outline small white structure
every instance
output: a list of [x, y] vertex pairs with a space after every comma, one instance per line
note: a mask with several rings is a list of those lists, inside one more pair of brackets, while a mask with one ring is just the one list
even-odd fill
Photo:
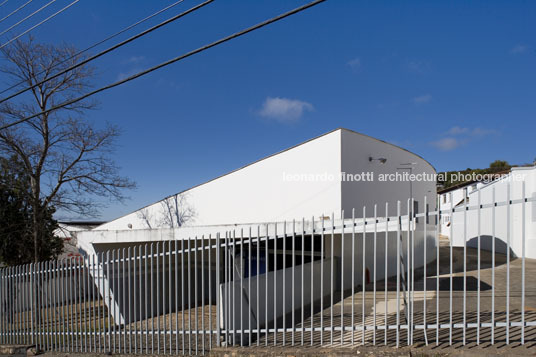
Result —
[[[449, 234], [452, 227], [452, 244], [459, 247], [464, 246], [464, 242], [467, 241], [467, 246], [476, 248], [478, 244], [478, 236], [480, 235], [481, 249], [492, 250], [492, 244], [494, 240], [496, 252], [506, 254], [508, 239], [510, 243], [510, 255], [522, 257], [522, 243], [525, 238], [525, 258], [536, 258], [536, 201], [532, 200], [528, 202], [509, 205], [500, 205], [494, 208], [489, 206], [494, 202], [503, 202], [520, 200], [524, 198], [536, 198], [536, 166], [530, 167], [513, 167], [510, 172], [499, 179], [487, 184], [479, 184], [476, 189], [467, 192], [467, 202], [463, 198], [453, 206], [459, 208], [452, 216], [449, 227], [444, 231]], [[479, 204], [486, 208], [469, 210], [464, 213], [463, 206], [478, 206]], [[525, 197], [522, 196], [523, 184], [525, 188]], [[464, 222], [468, 224], [464, 233]], [[526, 212], [523, 216], [523, 205]], [[478, 225], [480, 214], [480, 227]], [[445, 209], [450, 209], [450, 204]], [[523, 226], [525, 230], [523, 235]]]
[[464, 203], [464, 199], [468, 194], [477, 190], [486, 185], [486, 183], [478, 181], [470, 181], [472, 182], [467, 182], [439, 191], [438, 192], [439, 208], [441, 212], [447, 212], [441, 214], [440, 228], [440, 234], [450, 239], [451, 214], [447, 211]]
[[[414, 210], [420, 212], [436, 210], [436, 172], [432, 165], [417, 155], [389, 143], [346, 129], [337, 129], [330, 132], [174, 195], [104, 224], [91, 231], [78, 234], [78, 245], [85, 254], [90, 255], [110, 249], [131, 247], [159, 241], [184, 241], [193, 237], [214, 237], [218, 233], [253, 229], [252, 238], [271, 236], [275, 230], [280, 233], [292, 226], [292, 221], [296, 220], [296, 232], [312, 232], [311, 217], [315, 218], [315, 232], [319, 232], [322, 222], [329, 226], [336, 223], [340, 228], [342, 219], [350, 219], [355, 208], [355, 218], [393, 216], [397, 215], [397, 202], [401, 202], [401, 214], [407, 214], [409, 197], [414, 197]], [[362, 234], [355, 242], [355, 252], [351, 251], [351, 231], [334, 231], [324, 237], [325, 250], [323, 257], [319, 252], [321, 235], [306, 235], [307, 244], [316, 240], [314, 257], [309, 253], [303, 265], [305, 269], [316, 274], [319, 262], [334, 266], [348, 277], [352, 270], [352, 253], [356, 255], [355, 268], [367, 267], [367, 278], [373, 275], [374, 251], [381, 263], [389, 256], [388, 276], [396, 274], [397, 220], [391, 220], [388, 227], [384, 224], [376, 230], [383, 233], [375, 250], [369, 242], [363, 254]], [[418, 252], [427, 247], [427, 261], [434, 260], [435, 238], [435, 222], [429, 222], [428, 245], [424, 245], [423, 230], [414, 235], [415, 248]], [[282, 282], [276, 276], [292, 274], [292, 270], [266, 265], [258, 275], [248, 278]], [[235, 281], [230, 284], [208, 287], [212, 291], [220, 291], [221, 308], [226, 309], [225, 291], [236, 289], [239, 284]], [[215, 266], [191, 266], [192, 271], [210, 271], [211, 276], [215, 276]], [[366, 227], [366, 240], [370, 242], [374, 239], [374, 225], [369, 222]], [[122, 312], [117, 321], [136, 320], [138, 316], [126, 316], [120, 306], [112, 310]], [[255, 311], [254, 299], [243, 297], [248, 311]], [[258, 316], [261, 324], [269, 323], [274, 316], [270, 310], [267, 317]], [[385, 274], [385, 263], [376, 267], [377, 276], [383, 278]], [[415, 269], [423, 266], [423, 255], [419, 254], [415, 260]], [[341, 289], [341, 281], [335, 273], [333, 283], [336, 289]], [[286, 299], [286, 307], [278, 313], [285, 314], [290, 312], [290, 299]], [[274, 299], [273, 295], [261, 290], [262, 299]], [[329, 292], [330, 278], [324, 277], [325, 292]], [[270, 221], [270, 226], [257, 232], [257, 226]], [[351, 281], [347, 278], [344, 282], [343, 290], [351, 288]], [[107, 279], [103, 279], [101, 288], [109, 292]], [[233, 264], [242, 259], [239, 255], [231, 257]], [[280, 254], [278, 249], [269, 248], [269, 254]], [[361, 275], [353, 282], [358, 285], [363, 283]], [[261, 305], [273, 306], [272, 302], [262, 300]], [[121, 291], [111, 293], [120, 301]], [[307, 294], [313, 287], [303, 286]], [[387, 254], [385, 244], [388, 240], [389, 245]], [[421, 226], [426, 222], [422, 219], [418, 222]], [[300, 227], [303, 218], [306, 226]], [[262, 245], [253, 249], [265, 249]], [[110, 286], [118, 285], [111, 281]]]

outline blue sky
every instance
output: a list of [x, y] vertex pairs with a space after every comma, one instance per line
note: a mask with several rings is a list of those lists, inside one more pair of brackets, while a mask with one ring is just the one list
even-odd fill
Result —
[[[107, 121], [119, 125], [123, 130], [115, 156], [124, 173], [139, 184], [125, 204], [111, 202], [100, 218], [110, 219], [338, 127], [345, 127], [397, 144], [422, 156], [441, 171], [486, 166], [496, 158], [515, 163], [527, 163], [535, 159], [536, 103], [536, 3], [528, 1], [420, 1], [414, 2], [330, 0], [312, 9], [97, 96], [101, 108], [88, 115], [98, 125]], [[104, 85], [307, 2], [285, 0], [257, 1], [217, 0], [213, 4], [95, 61], [99, 73], [94, 86]], [[64, 41], [83, 49], [174, 1], [82, 0], [71, 8], [32, 32], [39, 41], [56, 43]], [[36, 1], [0, 24], [0, 31], [43, 5], [46, 1]], [[192, 0], [186, 1], [149, 22], [153, 24], [199, 3]], [[9, 0], [0, 10], [3, 16], [22, 4], [22, 0]], [[59, 0], [42, 13], [50, 14], [68, 4], [71, 0]], [[43, 18], [43, 14], [11, 31], [13, 36]], [[146, 27], [147, 23], [121, 36], [126, 37]]]

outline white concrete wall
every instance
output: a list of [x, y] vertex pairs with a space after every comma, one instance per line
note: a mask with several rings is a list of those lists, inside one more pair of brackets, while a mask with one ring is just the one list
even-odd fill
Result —
[[[301, 266], [299, 266], [299, 273], [295, 273], [293, 282], [292, 277], [292, 268], [283, 269], [244, 279], [221, 284], [219, 289], [220, 307], [220, 323], [222, 328], [239, 329], [249, 329], [249, 322], [251, 317], [251, 328], [256, 329], [258, 320], [261, 328], [265, 328], [267, 323], [269, 328], [273, 328], [275, 319], [279, 328], [283, 326], [282, 320], [283, 314], [287, 316], [286, 322], [287, 326], [291, 326], [291, 317], [293, 304], [296, 311], [301, 309], [302, 304], [301, 297]], [[331, 280], [338, 286], [339, 276], [337, 269], [334, 275], [330, 274], [331, 259], [324, 259], [323, 284], [321, 284], [321, 259], [304, 265], [304, 280], [303, 284], [304, 292], [304, 305], [309, 313], [312, 300], [314, 305], [319, 304], [323, 295], [325, 304], [329, 303]], [[236, 342], [245, 345], [249, 345], [249, 334], [245, 333], [245, 341], [240, 341], [240, 334], [235, 335]], [[311, 287], [310, 279], [312, 268], [315, 279]], [[259, 302], [259, 314], [257, 317], [257, 298]], [[338, 266], [337, 258], [334, 258], [334, 267]], [[247, 291], [251, 279], [251, 292]], [[259, 291], [257, 291], [257, 278], [259, 282]], [[230, 295], [232, 303], [227, 303]], [[283, 286], [283, 276], [285, 276], [285, 283]], [[268, 290], [265, 289], [268, 282]], [[287, 293], [283, 295], [283, 289]], [[320, 310], [316, 306], [315, 311]], [[294, 288], [294, 295], [291, 294]], [[277, 290], [277, 294], [273, 293]]]
[[[460, 203], [462, 202], [465, 196], [465, 191], [469, 194], [487, 185], [479, 181], [466, 186], [438, 195], [439, 199], [439, 206], [441, 211], [447, 211], [451, 209], [451, 201], [452, 203], [452, 207], [456, 207]], [[440, 234], [450, 238], [450, 222], [451, 218], [450, 213], [443, 213], [441, 218], [440, 227]]]
[[[435, 169], [427, 162], [417, 155], [388, 143], [352, 131], [342, 130], [342, 172], [354, 175], [363, 172], [374, 172], [374, 181], [370, 182], [358, 181], [342, 181], [342, 208], [345, 212], [345, 217], [351, 217], [352, 209], [356, 208], [356, 216], [361, 218], [363, 206], [366, 206], [367, 216], [372, 218], [375, 204], [377, 204], [378, 216], [385, 216], [385, 203], [389, 203], [389, 215], [395, 215], [397, 201], [401, 200], [402, 212], [405, 213], [407, 206], [407, 201], [410, 196], [410, 184], [414, 200], [419, 201], [418, 208], [419, 212], [424, 212], [424, 197], [426, 196], [430, 211], [435, 210], [436, 200], [436, 181], [416, 182], [405, 182], [380, 181], [380, 175], [402, 173], [406, 172], [416, 174], [426, 173], [431, 176], [436, 174]], [[377, 160], [369, 161], [370, 156], [374, 159], [385, 158], [386, 162], [382, 164]]]
[[[326, 173], [337, 178], [341, 170], [340, 143], [341, 131], [335, 131], [264, 159], [186, 191], [185, 195], [187, 202], [195, 212], [195, 218], [188, 225], [204, 225], [237, 224], [257, 222], [265, 222], [298, 219], [305, 217], [317, 216], [325, 212], [340, 214], [341, 193], [339, 180], [327, 181], [302, 182], [296, 181], [292, 182], [284, 181], [284, 173], [322, 174]], [[137, 211], [100, 226], [97, 230], [120, 230], [129, 229], [129, 223], [135, 229], [147, 228]], [[158, 202], [148, 207], [152, 216], [158, 216], [162, 205]]]
[[[505, 253], [509, 232], [511, 253], [518, 257], [522, 257], [522, 230], [523, 224], [522, 203], [513, 203], [510, 207], [510, 220], [508, 220], [508, 206], [500, 206], [495, 208], [495, 221], [492, 215], [492, 208], [482, 208], [480, 214], [480, 225], [481, 245], [482, 249], [491, 250], [492, 242], [495, 236], [496, 252]], [[499, 180], [481, 188], [480, 195], [481, 204], [485, 205], [493, 202], [493, 189], [495, 189], [495, 202], [503, 202], [507, 200], [507, 190], [510, 186], [510, 200], [522, 199], [522, 182], [525, 181], [525, 197], [536, 199], [536, 166], [527, 168], [513, 168], [510, 174]], [[466, 212], [455, 212], [452, 219], [453, 229], [453, 246], [463, 246], [466, 237], [468, 246], [477, 248], [479, 229], [477, 210], [470, 210]], [[524, 219], [526, 250], [526, 257], [536, 259], [536, 202], [526, 202], [525, 207], [525, 215]], [[478, 205], [478, 190], [468, 195], [469, 200], [467, 204], [469, 207]], [[464, 234], [464, 227], [466, 223], [466, 234]]]

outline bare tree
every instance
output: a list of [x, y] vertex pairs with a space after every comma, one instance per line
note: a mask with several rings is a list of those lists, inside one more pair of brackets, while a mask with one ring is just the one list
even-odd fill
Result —
[[[30, 177], [33, 218], [34, 252], [37, 258], [37, 243], [41, 233], [42, 210], [49, 206], [83, 215], [96, 216], [103, 203], [96, 200], [96, 196], [117, 200], [124, 199], [124, 189], [134, 188], [134, 183], [127, 178], [120, 176], [118, 168], [111, 158], [115, 140], [119, 134], [118, 127], [106, 124], [99, 128], [93, 125], [84, 118], [85, 112], [96, 108], [97, 102], [85, 100], [40, 115], [35, 118], [18, 125], [0, 131], [0, 154], [18, 157], [23, 163], [24, 169]], [[74, 55], [78, 52], [74, 47], [64, 44], [57, 46], [36, 43], [31, 36], [28, 41], [17, 41], [11, 46], [2, 48], [5, 61], [0, 70], [13, 83], [23, 82], [22, 86], [37, 86], [19, 99], [0, 104], [0, 124], [4, 124], [46, 111], [55, 106], [78, 96], [89, 89], [95, 72], [91, 66], [83, 65], [42, 84], [38, 83], [79, 62], [83, 58]]]
[[140, 209], [136, 214], [138, 218], [142, 220], [149, 230], [153, 228], [152, 225], [153, 225], [152, 220], [152, 215], [149, 209], [147, 208], [142, 208], [144, 209]]
[[196, 213], [195, 209], [188, 203], [187, 194], [178, 194], [166, 198], [160, 202], [161, 209], [159, 225], [162, 226], [172, 228], [181, 227], [185, 224], [191, 222], [195, 219]]

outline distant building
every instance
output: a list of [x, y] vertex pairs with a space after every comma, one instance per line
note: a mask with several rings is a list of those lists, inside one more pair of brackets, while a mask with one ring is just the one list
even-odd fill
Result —
[[[510, 255], [522, 257], [522, 243], [525, 238], [525, 253], [527, 258], [536, 258], [536, 201], [521, 202], [522, 198], [536, 198], [536, 165], [528, 167], [515, 167], [496, 180], [488, 183], [472, 183], [468, 186], [462, 187], [450, 192], [440, 192], [441, 209], [450, 210], [450, 202], [443, 203], [443, 194], [449, 197], [452, 193], [453, 206], [457, 209], [447, 223], [441, 222], [441, 233], [451, 237], [452, 228], [452, 246], [464, 246], [464, 242], [467, 241], [467, 246], [477, 248], [480, 235], [481, 249], [492, 250], [492, 244], [495, 243], [495, 252], [506, 254], [508, 241], [510, 242]], [[523, 204], [498, 205], [493, 209], [493, 202], [505, 202], [509, 200], [514, 202], [518, 201]], [[464, 212], [464, 204], [477, 207], [481, 205], [482, 209], [471, 209]], [[523, 216], [523, 205], [526, 213]], [[463, 226], [467, 223], [465, 232]], [[524, 197], [522, 191], [525, 186]]]

